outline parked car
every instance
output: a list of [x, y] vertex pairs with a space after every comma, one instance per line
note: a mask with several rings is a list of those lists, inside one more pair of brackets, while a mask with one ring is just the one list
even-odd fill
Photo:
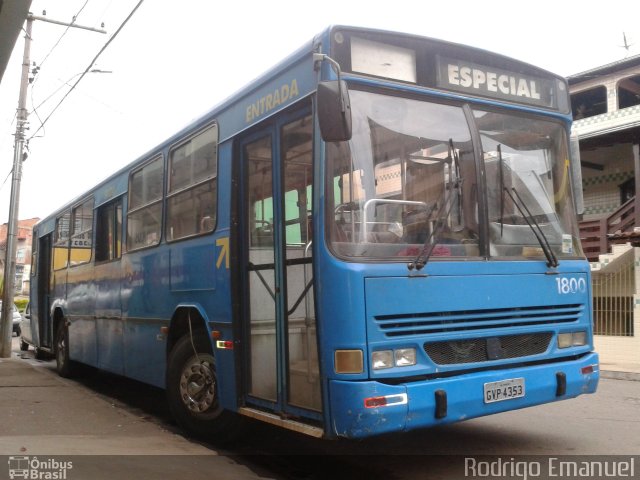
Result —
[[[34, 342], [33, 337], [31, 323], [31, 315], [30, 302], [28, 302], [25, 308], [21, 324], [21, 338], [20, 347], [21, 351], [27, 351], [31, 345], [37, 346]], [[43, 358], [43, 352], [35, 348], [36, 358], [41, 359]]]
[[50, 360], [53, 356], [51, 350], [41, 348], [40, 345], [39, 334], [37, 325], [32, 325], [31, 308], [30, 301], [25, 308], [21, 328], [20, 351], [28, 351], [30, 346], [34, 346], [35, 358], [39, 360]]
[[[13, 327], [12, 332], [17, 334], [15, 335], [19, 337], [21, 336], [21, 328], [20, 324], [22, 320], [22, 316], [19, 311], [16, 305], [13, 303], [12, 318], [12, 325]], [[0, 299], [0, 321], [1, 319], [2, 305], [2, 301]]]

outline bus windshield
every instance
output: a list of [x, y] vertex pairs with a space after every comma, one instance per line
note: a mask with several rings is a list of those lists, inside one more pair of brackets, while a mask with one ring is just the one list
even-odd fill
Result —
[[[349, 142], [331, 143], [326, 147], [329, 166], [328, 196], [330, 201], [329, 238], [333, 250], [338, 256], [403, 261], [420, 254], [426, 244], [433, 244], [430, 257], [481, 257], [483, 249], [495, 257], [544, 257], [543, 249], [533, 229], [536, 222], [555, 255], [560, 258], [580, 254], [571, 195], [565, 130], [559, 122], [476, 109], [467, 116], [462, 106], [435, 103], [356, 90], [350, 91], [353, 120], [353, 137]], [[486, 188], [489, 239], [481, 238], [479, 199], [481, 190]], [[472, 136], [474, 129], [481, 140], [484, 175], [478, 175]]]
[[542, 255], [542, 249], [530, 225], [538, 224], [556, 256], [568, 256], [581, 254], [570, 187], [570, 169], [565, 130], [560, 123], [514, 115], [476, 110], [474, 114], [476, 124], [481, 136], [484, 165], [486, 175], [491, 255], [500, 257], [523, 256], [537, 257]]

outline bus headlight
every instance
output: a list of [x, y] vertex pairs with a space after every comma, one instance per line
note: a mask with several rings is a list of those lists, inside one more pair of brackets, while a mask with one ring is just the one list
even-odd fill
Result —
[[378, 351], [374, 351], [372, 354], [372, 369], [377, 370], [391, 368], [395, 365], [397, 367], [411, 366], [417, 363], [416, 348], [401, 348], [401, 349]]
[[385, 350], [383, 351], [374, 351], [372, 354], [372, 367], [374, 370], [390, 368], [393, 367], [393, 350]]
[[416, 365], [416, 348], [405, 348], [403, 349], [398, 349], [394, 351], [395, 361], [395, 366], [399, 367]]
[[557, 340], [558, 344], [558, 348], [566, 348], [574, 346], [582, 346], [586, 345], [587, 341], [587, 336], [586, 331], [575, 331], [577, 332], [560, 333]]
[[572, 346], [581, 346], [586, 345], [587, 341], [587, 336], [586, 331], [576, 331], [578, 332], [573, 332], [572, 341]]

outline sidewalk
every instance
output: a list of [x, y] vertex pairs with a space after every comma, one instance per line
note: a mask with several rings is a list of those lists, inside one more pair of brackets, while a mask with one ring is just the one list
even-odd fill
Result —
[[[232, 479], [246, 479], [263, 478], [249, 467], [238, 463], [238, 457], [226, 457], [210, 447], [187, 439], [178, 433], [170, 431], [144, 414], [136, 415], [136, 408], [124, 408], [98, 392], [79, 383], [61, 378], [56, 374], [51, 362], [37, 362], [32, 351], [20, 353], [18, 339], [14, 338], [12, 359], [0, 359], [0, 461], [0, 479], [8, 478], [3, 456], [37, 456], [41, 459], [69, 456], [77, 467], [67, 479], [90, 478], [94, 479], [129, 478], [132, 472], [137, 479], [165, 478], [169, 479], [187, 476], [192, 480], [201, 478]], [[640, 381], [640, 368], [635, 365], [601, 364], [601, 377]]]
[[601, 377], [606, 378], [640, 381], [640, 364], [634, 363], [609, 363], [601, 361], [600, 365]]
[[[49, 362], [39, 362], [33, 359], [33, 352], [19, 352], [17, 338], [13, 338], [13, 357], [0, 360], [0, 455], [10, 456], [9, 460], [14, 461], [19, 456], [40, 459], [70, 457], [75, 463], [75, 469], [65, 478], [127, 478], [134, 472], [136, 478], [210, 478], [215, 471], [215, 478], [242, 479], [262, 478], [254, 472], [212, 449], [167, 430], [160, 425], [110, 402], [104, 397], [77, 383], [58, 377]], [[0, 479], [9, 477], [4, 458], [0, 465]]]

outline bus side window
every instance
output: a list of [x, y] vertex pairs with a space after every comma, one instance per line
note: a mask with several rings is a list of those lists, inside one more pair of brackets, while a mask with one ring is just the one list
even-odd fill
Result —
[[72, 212], [72, 232], [70, 240], [70, 251], [69, 258], [70, 266], [78, 265], [89, 262], [91, 258], [93, 231], [93, 208], [94, 202], [93, 198], [84, 202], [80, 205], [74, 208]]
[[160, 241], [162, 220], [163, 172], [163, 156], [159, 156], [132, 173], [129, 182], [129, 208], [127, 216], [127, 250], [133, 250], [158, 244]]
[[55, 270], [66, 268], [68, 264], [69, 250], [69, 242], [70, 222], [71, 212], [67, 212], [60, 217], [56, 219], [56, 226], [54, 239], [53, 268]]
[[170, 154], [167, 202], [167, 215], [166, 238], [170, 241], [210, 232], [215, 228], [216, 218], [217, 178], [217, 125], [214, 124], [172, 150]]
[[101, 206], [96, 211], [96, 238], [95, 261], [100, 262], [116, 260], [121, 257], [122, 216], [122, 199], [120, 198], [112, 202]]

